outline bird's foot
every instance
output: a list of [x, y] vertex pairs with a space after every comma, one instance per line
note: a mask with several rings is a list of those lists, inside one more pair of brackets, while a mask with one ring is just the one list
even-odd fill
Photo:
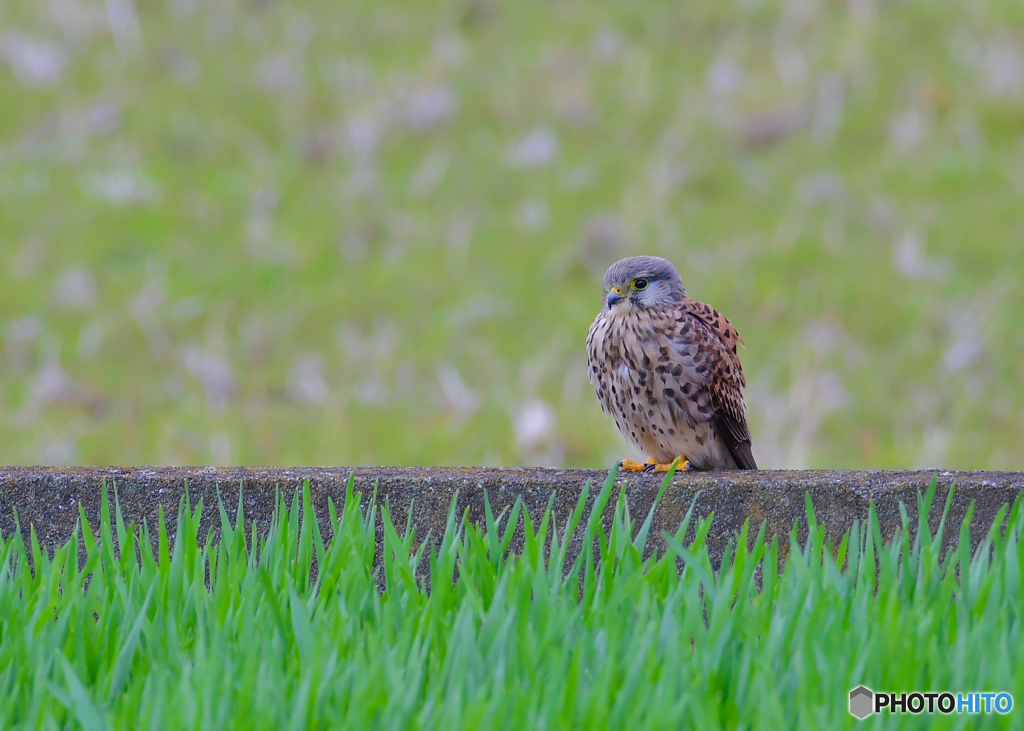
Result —
[[688, 471], [692, 468], [689, 460], [684, 457], [680, 457], [670, 463], [657, 463], [653, 458], [642, 464], [629, 459], [625, 459], [620, 462], [620, 469], [627, 471], [638, 471], [648, 473], [666, 473], [675, 465], [678, 471]]
[[690, 471], [691, 467], [690, 461], [684, 457], [678, 457], [670, 463], [658, 463], [653, 460], [648, 460], [644, 467], [644, 472], [663, 473], [667, 473], [675, 466], [677, 472], [684, 471]]

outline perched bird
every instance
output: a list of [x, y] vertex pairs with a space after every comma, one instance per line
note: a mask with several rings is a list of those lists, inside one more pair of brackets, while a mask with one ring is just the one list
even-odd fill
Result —
[[640, 256], [618, 260], [604, 275], [605, 304], [591, 326], [587, 338], [589, 376], [605, 414], [613, 417], [620, 431], [650, 457], [646, 465], [623, 459], [622, 469], [665, 472], [676, 462], [679, 469], [756, 469], [741, 389], [746, 385], [736, 348], [742, 341], [730, 322], [710, 306], [688, 298], [681, 278], [671, 263], [660, 257]]

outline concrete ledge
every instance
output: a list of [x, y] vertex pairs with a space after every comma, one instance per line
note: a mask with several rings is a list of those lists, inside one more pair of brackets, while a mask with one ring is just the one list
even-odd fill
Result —
[[[218, 493], [233, 518], [242, 485], [246, 520], [264, 530], [269, 524], [278, 487], [289, 498], [309, 478], [313, 505], [325, 536], [332, 536], [327, 505], [328, 496], [341, 508], [350, 474], [367, 499], [377, 481], [379, 501], [389, 500], [396, 525], [404, 525], [411, 504], [417, 537], [442, 533], [451, 501], [457, 492], [460, 512], [468, 507], [471, 520], [482, 521], [485, 490], [496, 514], [521, 497], [532, 518], [539, 519], [552, 494], [560, 529], [576, 504], [585, 481], [592, 481], [591, 501], [607, 477], [607, 471], [521, 468], [230, 468], [92, 468], [0, 467], [0, 531], [7, 537], [14, 531], [16, 510], [24, 533], [33, 524], [41, 544], [52, 549], [69, 539], [82, 505], [94, 529], [98, 529], [102, 484], [116, 488], [126, 522], [155, 524], [162, 504], [170, 531], [174, 529], [178, 504], [187, 484], [193, 505], [202, 497], [205, 506], [200, 536], [220, 524], [215, 508]], [[888, 537], [900, 524], [900, 502], [916, 523], [917, 494], [925, 491], [934, 476], [938, 483], [930, 523], [935, 529], [950, 486], [957, 484], [944, 543], [951, 547], [970, 503], [976, 503], [971, 526], [974, 544], [990, 527], [998, 511], [1024, 493], [1024, 472], [834, 471], [761, 471], [745, 472], [686, 473], [676, 476], [654, 516], [653, 545], [662, 546], [662, 531], [676, 531], [696, 494], [695, 515], [716, 514], [707, 541], [715, 559], [747, 519], [754, 534], [763, 520], [769, 535], [779, 535], [782, 544], [795, 523], [806, 529], [805, 492], [810, 494], [818, 520], [836, 542], [856, 519], [866, 519], [870, 500], [874, 500], [882, 529]], [[661, 475], [620, 475], [619, 486], [625, 480], [631, 513], [642, 521], [662, 481]]]

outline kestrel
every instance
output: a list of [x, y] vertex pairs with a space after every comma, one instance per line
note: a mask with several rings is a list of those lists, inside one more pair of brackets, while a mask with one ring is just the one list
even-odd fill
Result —
[[591, 326], [587, 338], [589, 376], [605, 414], [613, 416], [619, 430], [650, 457], [646, 465], [623, 459], [622, 469], [665, 472], [677, 461], [680, 469], [756, 469], [741, 389], [746, 385], [737, 352], [741, 339], [730, 322], [709, 305], [688, 298], [680, 277], [671, 263], [659, 257], [641, 256], [619, 260], [604, 274], [605, 304]]

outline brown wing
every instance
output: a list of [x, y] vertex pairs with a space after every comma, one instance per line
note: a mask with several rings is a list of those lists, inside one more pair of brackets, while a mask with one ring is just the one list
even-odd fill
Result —
[[751, 438], [745, 416], [742, 388], [746, 385], [738, 355], [738, 345], [742, 343], [736, 328], [723, 316], [709, 305], [688, 298], [680, 305], [684, 318], [687, 314], [693, 319], [698, 330], [703, 330], [708, 337], [701, 338], [708, 374], [705, 387], [714, 410], [714, 419], [718, 432], [740, 469], [757, 469], [751, 448]]

